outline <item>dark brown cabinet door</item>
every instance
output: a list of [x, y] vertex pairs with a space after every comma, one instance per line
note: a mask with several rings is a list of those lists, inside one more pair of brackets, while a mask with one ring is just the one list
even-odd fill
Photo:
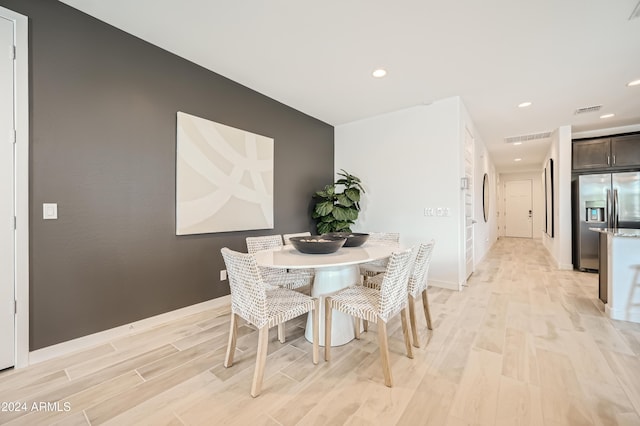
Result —
[[616, 168], [623, 168], [636, 166], [640, 167], [640, 135], [628, 135], [626, 136], [615, 137], [611, 139], [611, 150], [612, 158], [611, 165]]
[[573, 170], [597, 169], [610, 167], [611, 163], [611, 139], [609, 138], [578, 142], [574, 142], [572, 146], [573, 154]]

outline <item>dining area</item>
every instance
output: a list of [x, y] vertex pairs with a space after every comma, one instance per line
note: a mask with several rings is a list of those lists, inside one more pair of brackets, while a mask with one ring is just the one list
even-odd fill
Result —
[[319, 363], [319, 347], [324, 346], [324, 362], [331, 362], [332, 347], [341, 347], [361, 338], [362, 333], [368, 333], [370, 323], [375, 326], [380, 355], [384, 385], [391, 387], [393, 383], [389, 352], [389, 338], [387, 324], [392, 318], [400, 318], [404, 351], [408, 359], [414, 358], [412, 347], [420, 348], [416, 317], [416, 301], [421, 299], [427, 328], [432, 329], [427, 292], [429, 267], [435, 243], [433, 240], [408, 248], [401, 247], [399, 233], [361, 233], [343, 232], [313, 235], [309, 232], [293, 234], [246, 237], [247, 253], [238, 252], [225, 247], [221, 251], [227, 270], [231, 292], [231, 315], [229, 336], [224, 366], [232, 369], [236, 349], [238, 324], [242, 321], [256, 328], [259, 335], [256, 353], [256, 362], [251, 387], [251, 396], [256, 397], [261, 394], [269, 341], [269, 328], [277, 327], [277, 340], [283, 345], [286, 341], [286, 323], [307, 313], [304, 337], [312, 346], [311, 358], [314, 365]]
[[[287, 425], [640, 424], [640, 327], [602, 315], [594, 278], [558, 269], [561, 257], [539, 242], [500, 238], [502, 166], [494, 161], [487, 137], [467, 96], [458, 90], [403, 105], [393, 102], [389, 84], [403, 80], [401, 70], [389, 68], [389, 80], [369, 79], [366, 63], [348, 87], [365, 90], [365, 97], [338, 90], [334, 47], [344, 47], [355, 58], [348, 42], [325, 49], [309, 21], [273, 12], [288, 23], [282, 27], [245, 8], [206, 2], [212, 13], [192, 13], [176, 2], [187, 19], [137, 20], [141, 24], [155, 23], [171, 44], [156, 43], [150, 35], [107, 17], [109, 11], [130, 19], [136, 11], [110, 4], [102, 14], [88, 6], [110, 2], [0, 0], [4, 40], [13, 54], [5, 56], [6, 130], [14, 142], [5, 158], [6, 184], [2, 193], [10, 223], [0, 240], [8, 250], [2, 270], [0, 329], [0, 425], [63, 425]], [[368, 234], [363, 243], [349, 248], [347, 241], [332, 253], [305, 253], [295, 242], [324, 244], [330, 219]], [[297, 52], [329, 51], [329, 73], [321, 66], [329, 91], [295, 68], [290, 43], [301, 43]], [[247, 80], [249, 69], [262, 74], [265, 68], [280, 78], [289, 96]], [[189, 47], [204, 47], [215, 61], [205, 64], [172, 48], [177, 40]], [[227, 36], [189, 40], [185, 32], [199, 21]], [[354, 35], [352, 22], [360, 22], [366, 7], [340, 7], [346, 30]], [[554, 150], [572, 139], [571, 127], [552, 125]], [[323, 5], [315, 13], [320, 28], [338, 15]], [[555, 182], [564, 182], [565, 151], [556, 160]], [[327, 95], [329, 116], [310, 105]], [[242, 41], [263, 50], [259, 55], [243, 54]], [[285, 49], [283, 62], [267, 52], [272, 47]], [[609, 7], [608, 15], [590, 14], [600, 22], [622, 10]], [[276, 72], [273, 63], [294, 72], [293, 79]], [[561, 213], [567, 201], [562, 190], [555, 192]], [[348, 102], [358, 99], [366, 104], [359, 114]], [[136, 2], [128, 2], [144, 17], [150, 11]], [[559, 227], [554, 242], [560, 247], [566, 228]], [[280, 42], [269, 43], [271, 31], [282, 31]], [[227, 61], [215, 51], [226, 49], [234, 58]], [[507, 12], [490, 14], [501, 21], [511, 15]], [[384, 106], [372, 113], [372, 99]], [[303, 85], [317, 93], [305, 97]], [[261, 43], [246, 34], [261, 34]], [[169, 27], [182, 33], [172, 38]]]
[[[393, 387], [385, 387], [376, 324], [369, 321], [368, 331], [344, 345], [331, 347], [330, 361], [325, 363], [319, 350], [318, 364], [313, 364], [313, 345], [305, 337], [307, 314], [286, 321], [285, 343], [279, 341], [276, 325], [269, 329], [262, 392], [256, 399], [249, 393], [255, 372], [259, 330], [242, 319], [237, 325], [236, 350], [232, 368], [224, 367], [228, 347], [231, 307], [229, 299], [209, 308], [130, 335], [112, 337], [107, 344], [97, 345], [23, 369], [0, 373], [0, 396], [26, 402], [52, 400], [70, 404], [71, 411], [1, 412], [1, 424], [149, 424], [204, 425], [213, 423], [234, 425], [359, 424], [385, 425], [540, 424], [637, 424], [640, 414], [634, 409], [640, 389], [637, 381], [640, 329], [635, 324], [611, 320], [597, 309], [597, 276], [556, 269], [542, 244], [534, 240], [501, 238], [461, 292], [431, 285], [427, 289], [433, 331], [422, 314], [415, 315], [420, 347], [412, 346], [413, 359], [407, 357], [401, 322], [397, 315], [386, 322]], [[592, 387], [594, 375], [601, 381]]]

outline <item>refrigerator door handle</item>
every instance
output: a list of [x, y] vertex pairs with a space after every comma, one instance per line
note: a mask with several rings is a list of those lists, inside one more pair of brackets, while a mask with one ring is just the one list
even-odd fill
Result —
[[611, 190], [607, 188], [606, 195], [606, 213], [605, 211], [606, 216], [607, 226], [608, 228], [612, 228], [612, 215], [613, 217], [611, 198]]
[[613, 229], [618, 229], [618, 190], [614, 188], [613, 193]]

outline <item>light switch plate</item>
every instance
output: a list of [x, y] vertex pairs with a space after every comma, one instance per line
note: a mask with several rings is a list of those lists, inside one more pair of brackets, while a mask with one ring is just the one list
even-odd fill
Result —
[[57, 210], [57, 203], [43, 203], [43, 219], [47, 220], [54, 219], [58, 219]]

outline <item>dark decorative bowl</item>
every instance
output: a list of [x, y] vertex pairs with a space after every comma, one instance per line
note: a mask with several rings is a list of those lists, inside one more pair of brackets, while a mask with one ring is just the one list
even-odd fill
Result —
[[307, 236], [291, 237], [290, 240], [292, 245], [300, 252], [308, 254], [326, 254], [333, 253], [340, 249], [345, 243], [347, 239], [344, 237], [340, 238], [323, 235], [313, 235], [311, 236]]
[[369, 236], [369, 234], [365, 233], [341, 232], [334, 232], [332, 233], [323, 234], [323, 236], [343, 238], [347, 239], [343, 247], [358, 247], [365, 243]]

